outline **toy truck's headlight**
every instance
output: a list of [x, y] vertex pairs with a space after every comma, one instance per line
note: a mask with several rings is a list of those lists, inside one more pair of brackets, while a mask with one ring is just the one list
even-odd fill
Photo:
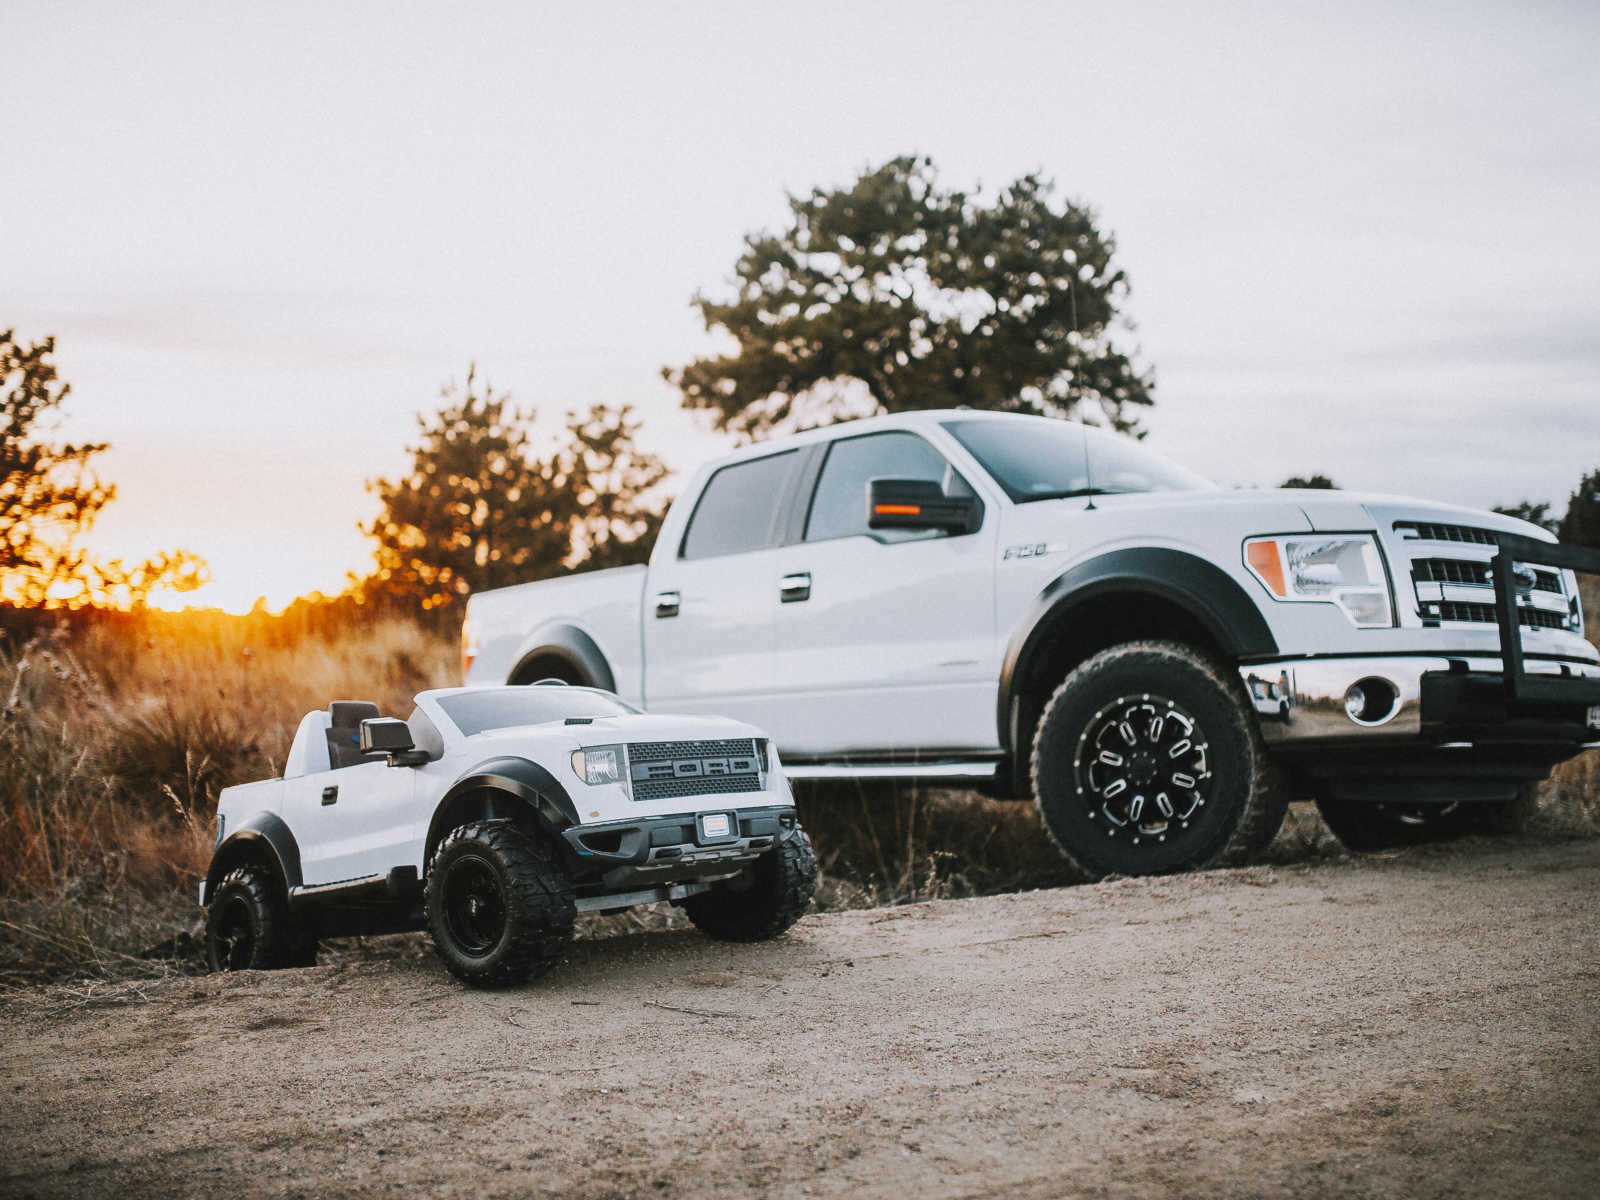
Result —
[[1375, 539], [1369, 535], [1334, 534], [1267, 537], [1247, 540], [1244, 547], [1245, 566], [1280, 601], [1332, 603], [1338, 605], [1355, 626], [1366, 628], [1393, 626], [1393, 612], [1387, 578]]
[[611, 783], [627, 784], [627, 764], [625, 747], [621, 745], [608, 745], [580, 749], [572, 752], [571, 759], [572, 768], [576, 775], [587, 784], [595, 786]]

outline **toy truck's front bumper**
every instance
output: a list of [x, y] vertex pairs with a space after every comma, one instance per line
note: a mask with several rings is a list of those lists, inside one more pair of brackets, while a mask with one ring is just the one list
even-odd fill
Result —
[[768, 851], [798, 825], [793, 805], [699, 809], [687, 813], [573, 826], [562, 833], [584, 874], [597, 877], [606, 889], [645, 887], [733, 875]]

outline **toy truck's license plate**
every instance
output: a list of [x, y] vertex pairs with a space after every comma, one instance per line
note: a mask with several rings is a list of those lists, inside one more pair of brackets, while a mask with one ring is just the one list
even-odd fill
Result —
[[709, 840], [729, 837], [731, 832], [730, 818], [728, 814], [707, 814], [700, 818], [701, 840]]

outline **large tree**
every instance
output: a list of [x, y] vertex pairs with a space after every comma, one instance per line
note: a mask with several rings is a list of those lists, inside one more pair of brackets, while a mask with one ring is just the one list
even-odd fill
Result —
[[788, 228], [747, 236], [732, 298], [694, 297], [708, 330], [730, 337], [737, 347], [664, 372], [690, 408], [710, 411], [717, 426], [745, 440], [872, 412], [965, 406], [1082, 418], [1132, 432], [1151, 397], [1153, 374], [1139, 369], [1114, 334], [1132, 329], [1120, 312], [1128, 296], [1128, 277], [1113, 261], [1114, 241], [1096, 227], [1093, 212], [1077, 204], [1055, 202], [1052, 182], [1037, 174], [1023, 175], [991, 197], [943, 188], [930, 158], [901, 156], [865, 173], [848, 188], [791, 196]]
[[410, 449], [411, 468], [396, 479], [376, 479], [368, 485], [379, 497], [382, 510], [362, 531], [376, 541], [376, 569], [365, 590], [429, 609], [446, 607], [477, 591], [550, 575], [582, 565], [618, 565], [645, 557], [661, 515], [650, 494], [666, 473], [660, 461], [634, 445], [637, 423], [626, 408], [596, 407], [568, 418], [554, 446], [541, 447], [535, 435], [534, 413], [513, 407], [510, 396], [480, 381], [474, 368], [462, 388], [445, 387], [443, 409], [418, 418], [422, 438]]
[[21, 607], [141, 606], [157, 589], [191, 591], [210, 578], [204, 560], [185, 550], [164, 551], [142, 563], [94, 559], [83, 543], [99, 514], [114, 498], [116, 489], [98, 478], [92, 460], [109, 448], [106, 443], [60, 442], [52, 437], [71, 387], [60, 379], [54, 362], [55, 338], [24, 345], [10, 329], [0, 332], [0, 601]]
[[1562, 542], [1581, 546], [1600, 547], [1600, 468], [1583, 476], [1569, 500], [1567, 511], [1559, 526], [1558, 535]]

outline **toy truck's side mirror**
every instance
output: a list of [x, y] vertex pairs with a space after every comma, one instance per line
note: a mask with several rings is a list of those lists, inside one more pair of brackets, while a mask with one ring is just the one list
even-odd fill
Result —
[[410, 729], [405, 721], [392, 717], [363, 719], [360, 724], [360, 748], [363, 754], [386, 753], [389, 766], [416, 766], [428, 761], [427, 752], [415, 749]]
[[975, 533], [982, 519], [978, 499], [973, 496], [947, 496], [938, 483], [926, 480], [879, 478], [868, 481], [867, 522], [870, 529], [941, 530], [953, 534]]

